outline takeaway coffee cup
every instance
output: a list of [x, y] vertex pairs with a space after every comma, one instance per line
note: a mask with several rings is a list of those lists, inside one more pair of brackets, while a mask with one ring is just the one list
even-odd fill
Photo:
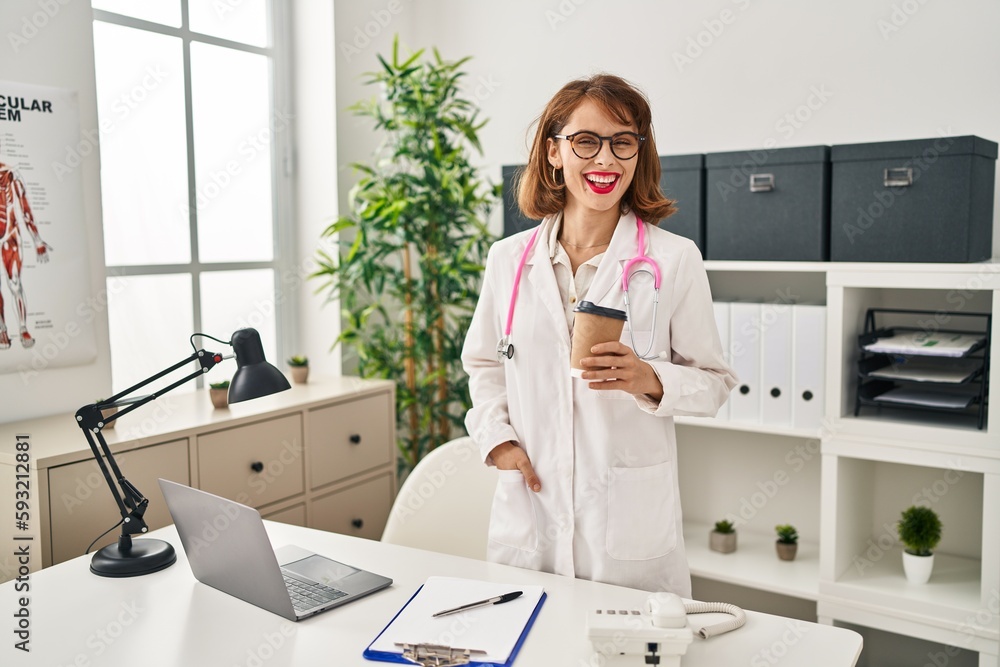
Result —
[[619, 340], [626, 320], [626, 311], [597, 306], [589, 301], [580, 301], [574, 311], [575, 315], [571, 354], [571, 375], [580, 379], [584, 370], [580, 363], [581, 359], [592, 355], [591, 347], [599, 343]]

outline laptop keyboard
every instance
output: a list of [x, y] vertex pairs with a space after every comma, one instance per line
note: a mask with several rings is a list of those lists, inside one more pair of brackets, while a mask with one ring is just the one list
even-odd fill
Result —
[[304, 611], [331, 602], [348, 594], [344, 592], [318, 583], [312, 583], [291, 577], [283, 572], [283, 577], [295, 610]]

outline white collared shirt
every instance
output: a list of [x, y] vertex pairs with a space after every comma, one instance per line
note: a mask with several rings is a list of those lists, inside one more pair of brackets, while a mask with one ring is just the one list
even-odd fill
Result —
[[605, 252], [600, 253], [578, 266], [576, 273], [573, 273], [571, 260], [558, 238], [561, 227], [561, 215], [552, 226], [548, 240], [548, 245], [553, 268], [565, 313], [568, 330], [572, 335], [574, 318], [574, 310], [579, 300], [584, 300], [597, 272], [598, 267]]

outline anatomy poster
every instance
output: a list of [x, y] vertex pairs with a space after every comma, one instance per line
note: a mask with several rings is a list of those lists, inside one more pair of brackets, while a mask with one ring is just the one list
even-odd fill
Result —
[[83, 364], [97, 357], [93, 322], [98, 314], [89, 290], [90, 278], [84, 210], [81, 168], [82, 158], [98, 148], [81, 140], [77, 95], [75, 91], [0, 81], [0, 288], [0, 373], [18, 373], [25, 381], [48, 368]]

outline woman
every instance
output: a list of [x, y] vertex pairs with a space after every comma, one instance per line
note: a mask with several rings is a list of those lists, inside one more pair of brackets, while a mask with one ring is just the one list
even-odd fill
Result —
[[[690, 577], [683, 546], [673, 415], [715, 415], [736, 381], [724, 360], [713, 313], [709, 286], [699, 251], [691, 241], [659, 229], [655, 224], [674, 210], [659, 188], [659, 164], [647, 98], [626, 81], [608, 74], [568, 83], [549, 102], [539, 120], [528, 163], [519, 182], [518, 201], [527, 218], [544, 218], [539, 227], [497, 242], [489, 252], [482, 291], [462, 352], [473, 403], [465, 422], [486, 463], [500, 470], [489, 530], [488, 556], [492, 561], [653, 591], [670, 591], [690, 598]], [[622, 275], [625, 263], [636, 255], [642, 226], [644, 251], [657, 265], [663, 278], [655, 312], [651, 274], [629, 270], [630, 319], [620, 340], [595, 345], [583, 363], [583, 379], [571, 378], [569, 363], [575, 305], [585, 299], [601, 306], [624, 310]], [[514, 292], [513, 317], [507, 318]]]

